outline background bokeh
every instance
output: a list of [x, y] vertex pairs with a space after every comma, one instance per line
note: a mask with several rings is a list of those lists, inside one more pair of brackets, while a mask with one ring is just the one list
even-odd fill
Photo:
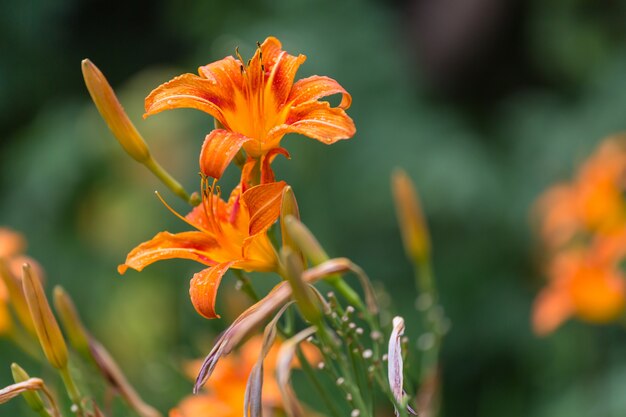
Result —
[[[276, 173], [293, 185], [305, 221], [333, 255], [349, 256], [390, 292], [393, 310], [409, 318], [414, 313], [411, 268], [404, 258], [389, 191], [389, 175], [395, 166], [405, 167], [418, 186], [431, 229], [441, 299], [453, 325], [443, 347], [443, 416], [617, 416], [626, 414], [626, 329], [618, 324], [603, 327], [571, 322], [543, 340], [533, 336], [528, 320], [533, 298], [542, 284], [528, 209], [545, 186], [570, 176], [576, 166], [605, 135], [626, 129], [626, 1], [557, 0], [553, 1], [445, 0], [345, 1], [275, 0], [226, 2], [157, 0], [148, 5], [123, 1], [31, 0], [0, 3], [0, 223], [25, 233], [30, 252], [47, 270], [48, 287], [59, 282], [73, 295], [90, 328], [116, 356], [146, 399], [165, 411], [191, 390], [191, 383], [179, 372], [181, 361], [208, 353], [211, 339], [225, 322], [208, 322], [195, 315], [187, 297], [188, 280], [200, 267], [192, 262], [168, 261], [120, 278], [115, 269], [131, 248], [165, 228], [175, 232], [186, 228], [153, 197], [155, 188], [179, 211], [186, 208], [147, 172], [123, 153], [92, 106], [80, 74], [80, 60], [88, 56], [106, 74], [159, 160], [190, 189], [198, 188], [197, 153], [213, 122], [208, 115], [182, 109], [141, 120], [143, 99], [157, 84], [232, 53], [237, 44], [245, 57], [268, 35], [278, 36], [287, 51], [309, 56], [298, 77], [319, 74], [336, 78], [353, 96], [351, 114], [358, 128], [356, 138], [330, 146], [292, 135], [283, 142], [293, 159], [276, 161]], [[17, 360], [35, 375], [40, 367], [0, 339], [0, 386], [10, 383], [9, 362]], [[229, 276], [220, 291], [230, 299], [217, 305], [228, 320], [245, 305]], [[1, 416], [26, 414], [20, 401], [0, 407]], [[231, 168], [224, 183], [228, 190], [238, 174]]]

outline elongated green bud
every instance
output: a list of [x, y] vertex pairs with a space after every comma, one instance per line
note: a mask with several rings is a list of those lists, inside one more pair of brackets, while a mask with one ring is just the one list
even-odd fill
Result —
[[29, 264], [23, 264], [23, 277], [22, 281], [24, 293], [39, 341], [46, 357], [51, 365], [58, 369], [66, 369], [68, 361], [68, 353], [66, 344], [58, 324], [51, 310], [40, 281], [35, 275]]
[[290, 248], [297, 253], [302, 259], [304, 263], [305, 261], [304, 255], [292, 238], [287, 229], [285, 224], [287, 216], [290, 216], [298, 220], [300, 220], [299, 208], [293, 190], [290, 186], [286, 186], [283, 190], [281, 202], [280, 218], [280, 222], [282, 241], [282, 245]]
[[329, 259], [328, 255], [308, 228], [295, 217], [292, 215], [287, 215], [282, 221], [292, 243], [294, 245], [303, 252], [306, 257], [315, 265], [321, 264]]
[[[49, 413], [45, 410], [45, 405], [41, 396], [37, 391], [23, 391], [22, 396], [30, 408], [37, 413], [42, 416], [49, 416]], [[30, 379], [30, 377], [23, 368], [21, 368], [18, 364], [14, 363], [11, 366], [12, 375], [15, 382], [18, 383], [24, 382]]]
[[305, 319], [312, 323], [316, 324], [320, 322], [322, 313], [320, 309], [314, 302], [307, 284], [302, 277], [304, 269], [301, 258], [293, 251], [288, 247], [281, 248], [281, 258], [286, 270], [286, 277], [292, 289], [293, 298], [296, 300], [297, 305]]

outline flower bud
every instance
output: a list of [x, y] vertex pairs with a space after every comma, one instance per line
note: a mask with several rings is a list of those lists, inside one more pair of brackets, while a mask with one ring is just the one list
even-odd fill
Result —
[[24, 293], [39, 341], [46, 357], [51, 365], [58, 369], [66, 369], [68, 361], [68, 353], [66, 344], [57, 322], [50, 308], [40, 281], [35, 276], [29, 264], [23, 264], [23, 277], [22, 282]]
[[402, 170], [396, 170], [392, 176], [392, 187], [400, 230], [402, 237], [405, 250], [408, 256], [413, 260], [419, 263], [427, 261], [430, 256], [430, 239], [425, 220], [423, 216], [418, 197], [414, 185], [406, 173]]
[[305, 225], [299, 221], [299, 219], [292, 215], [285, 215], [281, 220], [281, 225], [287, 232], [293, 245], [303, 252], [306, 257], [315, 265], [321, 264], [329, 259], [328, 255], [324, 250], [315, 237]]
[[[22, 393], [23, 398], [31, 409], [37, 413], [41, 415], [46, 415], [45, 406], [40, 394], [34, 391], [29, 391], [27, 390]], [[24, 382], [30, 379], [30, 377], [23, 368], [21, 368], [18, 364], [14, 363], [10, 366], [15, 383], [19, 383]]]
[[311, 295], [308, 284], [303, 280], [302, 276], [304, 268], [301, 258], [297, 255], [288, 247], [283, 247], [281, 251], [281, 258], [286, 270], [286, 277], [292, 289], [293, 298], [296, 300], [298, 307], [305, 319], [312, 323], [319, 323], [322, 314], [320, 309], [315, 303]]
[[280, 218], [280, 222], [282, 241], [282, 245], [288, 247], [297, 252], [304, 261], [304, 256], [295, 243], [286, 228], [285, 222], [287, 217], [291, 216], [299, 221], [300, 219], [298, 204], [292, 189], [290, 186], [286, 186], [283, 190], [281, 203]]
[[53, 297], [55, 308], [65, 331], [68, 336], [70, 344], [80, 353], [87, 357], [91, 357], [89, 342], [89, 335], [82, 323], [72, 300], [62, 287], [56, 286], [53, 292]]
[[150, 152], [146, 143], [128, 117], [107, 80], [98, 68], [88, 59], [84, 59], [81, 64], [83, 76], [88, 90], [100, 114], [107, 124], [118, 141], [124, 149], [132, 158], [141, 163], [147, 162], [150, 158]]

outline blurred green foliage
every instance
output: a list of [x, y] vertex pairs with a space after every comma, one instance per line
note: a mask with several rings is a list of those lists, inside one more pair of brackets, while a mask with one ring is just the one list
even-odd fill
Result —
[[[145, 399], [165, 411], [191, 390], [191, 384], [180, 372], [182, 361], [207, 354], [212, 336], [246, 304], [234, 290], [234, 277], [225, 280], [218, 306], [226, 320], [207, 322], [195, 314], [187, 298], [188, 280], [200, 267], [190, 262], [168, 261], [120, 278], [115, 269], [131, 248], [162, 230], [178, 231], [186, 229], [152, 194], [157, 188], [178, 211], [186, 209], [143, 168], [124, 155], [96, 113], [82, 84], [79, 61], [88, 56], [109, 78], [133, 120], [150, 143], [157, 158], [191, 190], [198, 187], [196, 160], [202, 140], [213, 124], [209, 116], [189, 110], [164, 113], [141, 121], [143, 98], [161, 82], [232, 53], [238, 44], [244, 57], [252, 53], [255, 42], [271, 34], [282, 40], [286, 51], [309, 56], [298, 77], [319, 74], [334, 77], [354, 96], [351, 114], [359, 130], [356, 137], [329, 147], [303, 137], [288, 137], [283, 143], [293, 160], [276, 160], [276, 173], [294, 187], [304, 220], [333, 255], [349, 256], [388, 290], [397, 314], [412, 316], [414, 296], [410, 265], [404, 258], [389, 191], [389, 176], [394, 166], [403, 166], [417, 183], [432, 232], [438, 286], [453, 327], [443, 347], [443, 416], [613, 416], [626, 414], [626, 331], [618, 325], [597, 327], [571, 322], [546, 339], [537, 339], [530, 331], [529, 314], [533, 298], [541, 284], [529, 219], [529, 207], [547, 185], [567, 177], [602, 137], [626, 128], [626, 1], [593, 3], [581, 0], [519, 2], [520, 15], [513, 17], [519, 31], [505, 47], [518, 50], [526, 70], [504, 89], [483, 98], [494, 87], [485, 83], [473, 86], [474, 95], [460, 99], [434, 90], [407, 34], [412, 2], [385, 4], [369, 1], [298, 0], [222, 2], [161, 0], [144, 7], [138, 3], [72, 0], [0, 2], [0, 138], [0, 222], [24, 233], [30, 242], [29, 252], [47, 271], [49, 284], [62, 284], [75, 299], [88, 325], [118, 359]], [[0, 339], [0, 386], [10, 383], [10, 361], [19, 361], [34, 376], [39, 367]], [[0, 408], [1, 416], [27, 413], [18, 401]], [[238, 174], [231, 167], [223, 184], [228, 190]], [[499, 68], [496, 54], [484, 65]], [[409, 319], [407, 334], [420, 332]]]

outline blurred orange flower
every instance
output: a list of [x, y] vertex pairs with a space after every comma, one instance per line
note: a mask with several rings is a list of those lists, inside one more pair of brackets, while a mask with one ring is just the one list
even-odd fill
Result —
[[[201, 170], [204, 174], [218, 179], [242, 146], [253, 161], [262, 163], [259, 169], [271, 169], [264, 159], [271, 157], [272, 150], [278, 149], [282, 137], [288, 133], [299, 133], [328, 144], [352, 137], [356, 132], [353, 120], [344, 112], [351, 105], [351, 95], [333, 79], [322, 76], [312, 76], [293, 83], [298, 67], [307, 59], [304, 55], [293, 56], [282, 50], [281, 41], [269, 36], [258, 48], [252, 59], [245, 65], [238, 53], [236, 58], [231, 56], [199, 68], [200, 77], [193, 74], [183, 74], [158, 87], [146, 98], [145, 105], [146, 110], [145, 117], [173, 108], [193, 108], [207, 112], [219, 122], [223, 128], [215, 129], [205, 138], [200, 157]], [[338, 107], [333, 107], [327, 102], [318, 99], [335, 94], [342, 94], [342, 99]], [[272, 178], [269, 172], [265, 177]]]
[[538, 335], [545, 335], [553, 331], [568, 318], [575, 316], [590, 323], [605, 323], [615, 320], [623, 313], [626, 301], [626, 277], [620, 268], [620, 263], [626, 254], [626, 228], [617, 234], [598, 236], [589, 248], [579, 247], [567, 249], [557, 254], [552, 260], [548, 268], [549, 285], [541, 291], [535, 302], [533, 310], [533, 328]]
[[605, 323], [617, 319], [625, 309], [625, 278], [619, 266], [626, 254], [626, 201], [623, 196], [626, 189], [626, 136], [621, 135], [606, 139], [582, 166], [572, 182], [555, 185], [543, 194], [538, 201], [535, 212], [539, 221], [540, 232], [547, 254], [549, 284], [537, 297], [533, 310], [533, 326], [536, 333], [541, 335], [550, 333], [569, 317], [574, 316], [593, 323]]
[[210, 267], [195, 274], [190, 283], [190, 296], [195, 309], [206, 318], [216, 318], [215, 305], [216, 293], [222, 277], [229, 268], [259, 271], [275, 271], [278, 267], [277, 255], [267, 235], [267, 230], [276, 220], [279, 214], [284, 181], [255, 186], [242, 193], [241, 186], [235, 187], [227, 203], [221, 200], [219, 188], [214, 183], [209, 187], [204, 179], [202, 204], [195, 207], [183, 220], [198, 230], [174, 234], [167, 232], [158, 233], [154, 238], [139, 245], [129, 253], [125, 262], [117, 268], [122, 275], [129, 268], [140, 271], [146, 266], [160, 260], [177, 258], [192, 259]]
[[[25, 326], [30, 329], [32, 328], [32, 322], [30, 318], [22, 292], [20, 280], [22, 275], [22, 265], [26, 263], [30, 264], [36, 272], [36, 276], [43, 279], [43, 272], [38, 263], [28, 256], [24, 255], [26, 248], [26, 241], [23, 236], [19, 233], [7, 228], [0, 227], [0, 263], [2, 263], [2, 268], [0, 268], [0, 283], [0, 334], [4, 334], [9, 331], [12, 324], [9, 309], [9, 304], [12, 303], [15, 311]], [[13, 299], [11, 299], [11, 292], [15, 293]], [[11, 283], [11, 288], [6, 286]]]
[[[243, 415], [244, 399], [248, 377], [256, 363], [262, 347], [263, 339], [259, 334], [248, 340], [240, 349], [238, 354], [233, 353], [221, 359], [205, 386], [204, 390], [201, 394], [185, 397], [176, 408], [170, 411], [170, 417], [197, 417], [204, 416], [237, 417]], [[281, 345], [277, 341], [270, 349], [264, 361], [263, 386], [262, 400], [264, 415], [276, 415], [271, 412], [280, 408], [282, 404], [281, 394], [274, 375], [277, 362], [277, 355]], [[320, 358], [316, 348], [308, 344], [303, 344], [303, 350], [309, 361], [314, 362]], [[187, 374], [194, 379], [201, 366], [202, 361], [193, 361], [187, 368]]]
[[626, 187], [626, 137], [618, 136], [604, 141], [596, 152], [584, 163], [573, 182], [555, 185], [543, 194], [538, 201], [536, 211], [538, 216], [541, 236], [549, 249], [558, 249], [572, 240], [577, 234], [608, 233], [620, 229], [626, 222], [626, 202], [623, 197]]

